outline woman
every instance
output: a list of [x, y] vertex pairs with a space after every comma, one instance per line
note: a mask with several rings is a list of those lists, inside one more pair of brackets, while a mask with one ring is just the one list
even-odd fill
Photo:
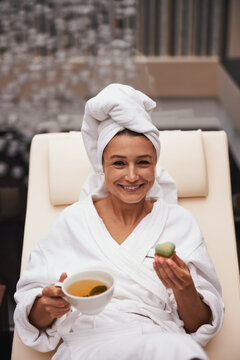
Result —
[[[113, 83], [87, 102], [82, 129], [85, 146], [95, 171], [83, 188], [80, 201], [64, 210], [56, 222], [32, 252], [29, 264], [20, 278], [15, 296], [17, 303], [15, 314], [16, 328], [20, 337], [25, 344], [40, 351], [54, 350], [62, 336], [63, 342], [53, 359], [98, 359], [102, 360], [119, 359], [208, 359], [200, 345], [204, 346], [220, 329], [223, 321], [223, 306], [220, 287], [199, 228], [191, 214], [176, 204], [176, 194], [173, 182], [165, 172], [155, 167], [160, 153], [159, 133], [151, 122], [149, 112], [156, 105], [150, 98], [128, 86]], [[78, 315], [62, 297], [61, 289], [52, 285], [58, 280], [63, 281], [67, 275], [89, 267], [102, 268], [112, 273], [116, 280], [116, 286], [113, 298], [103, 312], [96, 316]], [[155, 244], [172, 240], [176, 245], [177, 252], [169, 259], [155, 256], [153, 261]]]

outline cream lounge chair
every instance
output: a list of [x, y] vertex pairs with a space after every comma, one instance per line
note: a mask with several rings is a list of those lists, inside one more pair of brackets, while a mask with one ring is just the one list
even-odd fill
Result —
[[[207, 345], [206, 350], [211, 360], [240, 360], [240, 315], [239, 274], [231, 200], [230, 180], [227, 137], [224, 131], [209, 132], [195, 131], [162, 131], [160, 136], [162, 145], [160, 164], [167, 169], [176, 181], [178, 186], [179, 203], [190, 210], [196, 217], [206, 240], [208, 249], [216, 268], [223, 290], [223, 296], [226, 308], [224, 324], [220, 333]], [[27, 209], [22, 260], [22, 269], [26, 266], [30, 252], [33, 246], [47, 230], [64, 207], [78, 200], [79, 191], [84, 181], [91, 170], [82, 142], [81, 133], [77, 132], [36, 135], [32, 141], [31, 152]], [[15, 331], [12, 352], [12, 360], [33, 360], [50, 359], [53, 353], [39, 353], [28, 348], [22, 344]]]

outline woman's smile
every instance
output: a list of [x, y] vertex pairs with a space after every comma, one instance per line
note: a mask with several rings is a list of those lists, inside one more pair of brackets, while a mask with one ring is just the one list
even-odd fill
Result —
[[140, 189], [144, 184], [134, 185], [123, 185], [119, 184], [120, 187], [124, 190], [128, 192], [134, 192]]

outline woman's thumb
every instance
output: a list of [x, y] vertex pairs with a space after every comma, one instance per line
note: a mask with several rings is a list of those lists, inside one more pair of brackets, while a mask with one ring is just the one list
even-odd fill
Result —
[[64, 272], [63, 272], [60, 277], [58, 281], [61, 282], [62, 282], [67, 278], [67, 274]]

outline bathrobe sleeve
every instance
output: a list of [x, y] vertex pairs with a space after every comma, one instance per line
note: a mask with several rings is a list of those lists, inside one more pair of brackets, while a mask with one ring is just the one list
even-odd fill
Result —
[[[28, 265], [24, 270], [17, 285], [17, 290], [14, 297], [17, 305], [14, 314], [14, 320], [17, 333], [23, 343], [28, 346], [36, 350], [43, 352], [47, 352], [53, 350], [59, 342], [60, 338], [56, 330], [57, 324], [65, 318], [65, 316], [55, 321], [52, 326], [45, 331], [39, 330], [30, 323], [28, 319], [29, 314], [36, 297], [41, 296], [43, 288], [57, 281], [59, 274], [52, 274], [50, 275], [48, 270], [49, 264], [40, 244], [37, 244], [31, 253]], [[60, 216], [44, 238], [45, 243], [47, 241], [51, 242], [51, 248], [54, 249], [54, 243], [56, 238], [60, 238], [64, 235], [60, 234], [65, 227], [65, 215], [61, 214]]]
[[218, 333], [222, 327], [224, 315], [224, 305], [221, 294], [221, 288], [213, 265], [207, 250], [206, 246], [203, 242], [194, 252], [191, 256], [191, 261], [188, 265], [196, 288], [202, 299], [210, 308], [212, 313], [212, 317], [210, 323], [201, 326], [196, 332], [191, 334], [195, 341], [204, 346], [206, 345], [208, 341]]
[[172, 224], [176, 226], [174, 233], [178, 228], [178, 234], [181, 234], [179, 241], [179, 245], [175, 240], [178, 255], [188, 266], [196, 288], [202, 299], [210, 308], [212, 313], [212, 317], [211, 322], [200, 327], [196, 332], [191, 334], [191, 335], [200, 345], [205, 346], [209, 340], [219, 332], [223, 324], [224, 310], [221, 287], [213, 264], [208, 252], [204, 238], [195, 217], [187, 210], [181, 207], [178, 207], [177, 216], [172, 218]]

